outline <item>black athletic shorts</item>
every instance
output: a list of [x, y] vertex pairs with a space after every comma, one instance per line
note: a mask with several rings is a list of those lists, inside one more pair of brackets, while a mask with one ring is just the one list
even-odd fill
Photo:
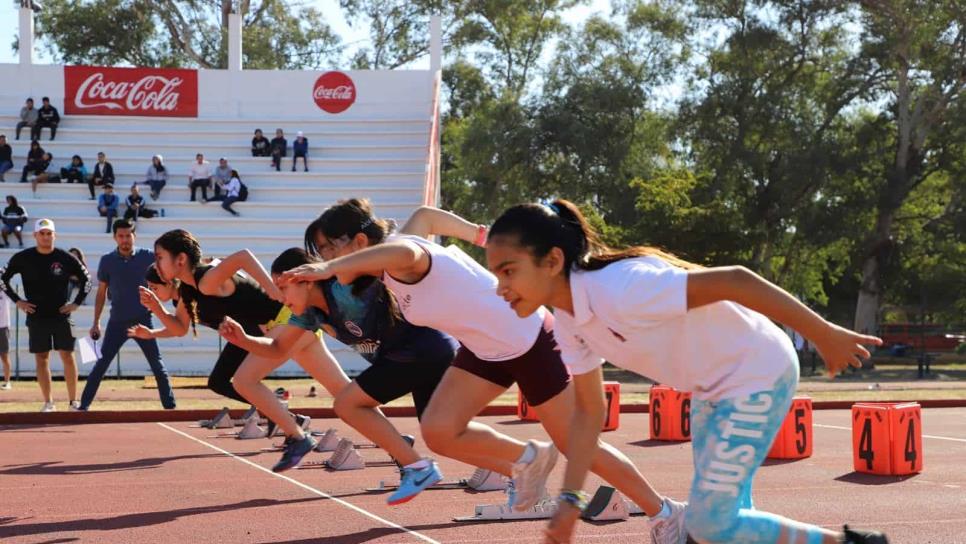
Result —
[[52, 350], [63, 351], [73, 351], [75, 344], [72, 328], [74, 324], [69, 316], [47, 317], [40, 317], [28, 316], [26, 320], [29, 338], [29, 353], [45, 353]]
[[420, 418], [452, 360], [452, 351], [448, 357], [435, 361], [401, 363], [388, 360], [378, 361], [361, 373], [355, 380], [359, 387], [368, 395], [381, 404], [386, 404], [411, 392], [412, 394], [417, 415]]

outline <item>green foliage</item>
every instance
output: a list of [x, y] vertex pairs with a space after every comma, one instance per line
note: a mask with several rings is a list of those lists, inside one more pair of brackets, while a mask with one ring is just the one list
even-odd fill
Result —
[[[427, 53], [429, 15], [441, 13], [444, 39], [442, 163], [443, 205], [477, 222], [490, 222], [504, 209], [519, 202], [564, 197], [577, 202], [610, 245], [652, 244], [705, 265], [744, 264], [776, 282], [832, 319], [851, 326], [863, 296], [872, 307], [917, 314], [924, 309], [930, 320], [962, 324], [966, 308], [966, 33], [961, 2], [950, 0], [775, 1], [770, 0], [613, 0], [610, 12], [576, 20], [567, 11], [587, 5], [587, 0], [455, 0], [339, 0], [350, 25], [368, 29], [370, 38], [346, 63], [356, 68], [389, 69], [407, 65]], [[225, 64], [226, 1], [48, 0], [37, 24], [42, 43], [66, 62], [211, 67]], [[317, 10], [289, 0], [242, 1], [245, 65], [250, 68], [312, 68], [341, 59], [344, 47]], [[862, 329], [877, 315], [862, 315]]]
[[[66, 63], [101, 65], [182, 66], [217, 68], [227, 66], [227, 18], [232, 2], [225, 0], [213, 2], [199, 2], [191, 0], [167, 0], [158, 2], [142, 0], [95, 0], [84, 2], [65, 0], [48, 0], [36, 18], [37, 36], [52, 57]], [[325, 23], [318, 10], [283, 0], [265, 0], [258, 2], [243, 0], [241, 4], [243, 19], [243, 66], [252, 69], [284, 69], [317, 68], [341, 53], [340, 40]]]

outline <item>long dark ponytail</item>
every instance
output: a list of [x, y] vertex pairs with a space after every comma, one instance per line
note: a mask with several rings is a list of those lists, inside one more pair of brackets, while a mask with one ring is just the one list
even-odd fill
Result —
[[503, 237], [514, 237], [517, 244], [530, 250], [536, 258], [544, 258], [554, 246], [560, 248], [564, 256], [564, 271], [568, 277], [572, 268], [589, 271], [601, 269], [614, 262], [630, 258], [649, 256], [658, 257], [675, 266], [686, 269], [699, 269], [700, 265], [688, 262], [658, 248], [647, 246], [636, 246], [623, 249], [611, 248], [601, 241], [598, 235], [575, 204], [567, 200], [558, 199], [547, 205], [535, 204], [522, 204], [508, 208], [489, 229], [488, 241]]

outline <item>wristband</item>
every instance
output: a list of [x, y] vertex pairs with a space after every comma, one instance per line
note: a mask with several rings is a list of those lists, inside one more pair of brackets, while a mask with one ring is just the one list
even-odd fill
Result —
[[487, 226], [480, 224], [477, 228], [477, 236], [474, 245], [481, 247], [486, 247], [486, 242], [488, 230]]
[[581, 511], [585, 510], [588, 504], [588, 495], [580, 490], [562, 490], [558, 498], [558, 503], [562, 504], [565, 503], [569, 504]]

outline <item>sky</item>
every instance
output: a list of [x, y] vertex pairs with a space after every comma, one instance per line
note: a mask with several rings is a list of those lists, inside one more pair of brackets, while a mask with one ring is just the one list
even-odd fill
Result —
[[[299, 3], [314, 5], [325, 15], [327, 21], [336, 33], [340, 35], [345, 43], [365, 43], [368, 38], [367, 28], [350, 28], [342, 16], [338, 0], [295, 0]], [[0, 0], [0, 63], [18, 63], [19, 55], [10, 47], [18, 33], [18, 9], [13, 0]], [[606, 0], [589, 0], [586, 4], [577, 6], [566, 13], [563, 18], [570, 24], [578, 23], [595, 13], [607, 14], [610, 10], [610, 2]], [[50, 57], [42, 53], [35, 42], [34, 62], [45, 64], [51, 63]], [[429, 62], [428, 58], [414, 63], [409, 67], [417, 69], [428, 68]]]

